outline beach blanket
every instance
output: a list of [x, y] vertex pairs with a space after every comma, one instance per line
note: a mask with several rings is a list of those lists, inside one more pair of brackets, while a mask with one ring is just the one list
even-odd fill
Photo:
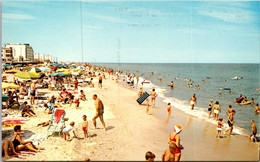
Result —
[[54, 118], [57, 124], [58, 123], [59, 123], [60, 120], [63, 114], [64, 112], [65, 114], [65, 110], [61, 109], [56, 109], [54, 116]]
[[6, 119], [8, 120], [3, 120], [2, 123], [2, 128], [16, 127], [14, 126], [18, 125], [22, 125], [24, 124], [29, 120], [21, 119]]

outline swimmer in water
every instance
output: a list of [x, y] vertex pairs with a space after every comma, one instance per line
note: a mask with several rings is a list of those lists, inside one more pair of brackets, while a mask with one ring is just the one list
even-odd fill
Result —
[[257, 102], [255, 109], [255, 111], [253, 112], [259, 113], [260, 111], [259, 104]]

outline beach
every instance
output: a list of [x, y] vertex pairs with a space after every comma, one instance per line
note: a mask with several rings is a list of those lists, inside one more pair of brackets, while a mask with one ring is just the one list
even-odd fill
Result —
[[[107, 77], [103, 82], [103, 89], [85, 87], [84, 90], [88, 101], [80, 101], [80, 109], [75, 109], [74, 104], [70, 107], [67, 104], [64, 108], [66, 112], [66, 118], [70, 119], [64, 124], [68, 125], [71, 121], [75, 122], [75, 128], [76, 135], [80, 138], [73, 138], [71, 142], [65, 140], [57, 134], [49, 137], [38, 145], [46, 149], [34, 155], [29, 156], [24, 159], [9, 159], [12, 160], [41, 161], [56, 160], [81, 161], [89, 157], [92, 161], [103, 160], [138, 160], [140, 161], [145, 160], [145, 152], [152, 151], [156, 156], [155, 160], [160, 162], [163, 151], [168, 148], [168, 141], [169, 133], [173, 131], [173, 126], [178, 123], [184, 127], [180, 135], [184, 148], [181, 160], [194, 160], [198, 161], [203, 160], [236, 161], [259, 161], [259, 143], [248, 143], [248, 137], [240, 135], [232, 135], [220, 139], [216, 139], [216, 125], [187, 114], [173, 107], [170, 120], [167, 125], [163, 119], [167, 119], [166, 107], [161, 109], [155, 108], [150, 108], [149, 116], [146, 113], [146, 105], [140, 105], [136, 102], [137, 96], [137, 92], [118, 84], [113, 79]], [[47, 133], [47, 127], [36, 127], [37, 123], [46, 121], [52, 116], [45, 113], [43, 108], [33, 108], [39, 117], [32, 117], [27, 123], [22, 126], [22, 130], [27, 130], [35, 134]], [[97, 120], [97, 129], [94, 130], [93, 124], [91, 120], [95, 113], [94, 102], [92, 98], [92, 94], [96, 94], [103, 102], [105, 108], [104, 119], [107, 127], [107, 131], [104, 130], [98, 118]], [[89, 122], [89, 139], [84, 139], [82, 128], [82, 117], [85, 113]], [[57, 94], [57, 91], [52, 91], [47, 95]], [[163, 104], [159, 98], [157, 105]], [[97, 85], [98, 79], [94, 78], [95, 85]], [[8, 129], [3, 129], [2, 132], [8, 131]]]

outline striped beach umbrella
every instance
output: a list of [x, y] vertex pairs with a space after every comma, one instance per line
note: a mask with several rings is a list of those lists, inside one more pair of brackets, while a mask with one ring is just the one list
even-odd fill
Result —
[[32, 72], [36, 72], [37, 73], [42, 71], [37, 67], [32, 67], [27, 70], [29, 73], [29, 71]]

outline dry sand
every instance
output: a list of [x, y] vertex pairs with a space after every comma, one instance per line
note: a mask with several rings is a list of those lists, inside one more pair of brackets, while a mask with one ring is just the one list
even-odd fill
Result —
[[[156, 156], [155, 160], [161, 160], [162, 152], [168, 147], [167, 143], [169, 133], [172, 129], [174, 124], [180, 124], [184, 126], [184, 130], [180, 134], [184, 147], [181, 160], [248, 160], [255, 161], [259, 160], [259, 144], [248, 142], [248, 138], [238, 135], [220, 139], [215, 139], [216, 126], [209, 123], [188, 115], [174, 108], [173, 113], [168, 125], [165, 124], [165, 121], [160, 119], [166, 117], [166, 110], [162, 109], [150, 109], [149, 115], [145, 114], [146, 108], [144, 105], [139, 105], [136, 101], [138, 93], [122, 86], [109, 79], [103, 80], [103, 89], [93, 88], [84, 88], [88, 101], [80, 102], [80, 109], [75, 109], [74, 104], [70, 108], [67, 104], [65, 108], [67, 118], [70, 120], [66, 122], [67, 126], [71, 121], [75, 121], [76, 134], [80, 138], [74, 138], [69, 142], [65, 140], [57, 134], [48, 138], [39, 145], [47, 149], [28, 157], [25, 161], [46, 161], [50, 160], [71, 161], [81, 161], [87, 158], [94, 160], [137, 160], [141, 161], [145, 159], [144, 156], [147, 151], [152, 151]], [[35, 108], [39, 117], [33, 117], [26, 124], [22, 126], [22, 129], [27, 131], [31, 135], [34, 133], [47, 133], [47, 127], [36, 127], [37, 123], [49, 120], [52, 116], [44, 113], [42, 108]], [[105, 106], [104, 118], [108, 131], [104, 130], [98, 118], [97, 120], [97, 129], [93, 130], [93, 124], [91, 120], [95, 112], [92, 96], [95, 92], [103, 102]], [[87, 115], [89, 123], [89, 138], [85, 140], [81, 129], [82, 117], [83, 113]], [[10, 135], [11, 130], [5, 129], [2, 132]], [[96, 87], [97, 78], [94, 78]], [[55, 91], [51, 93], [58, 94]], [[13, 161], [18, 159], [9, 159]]]

